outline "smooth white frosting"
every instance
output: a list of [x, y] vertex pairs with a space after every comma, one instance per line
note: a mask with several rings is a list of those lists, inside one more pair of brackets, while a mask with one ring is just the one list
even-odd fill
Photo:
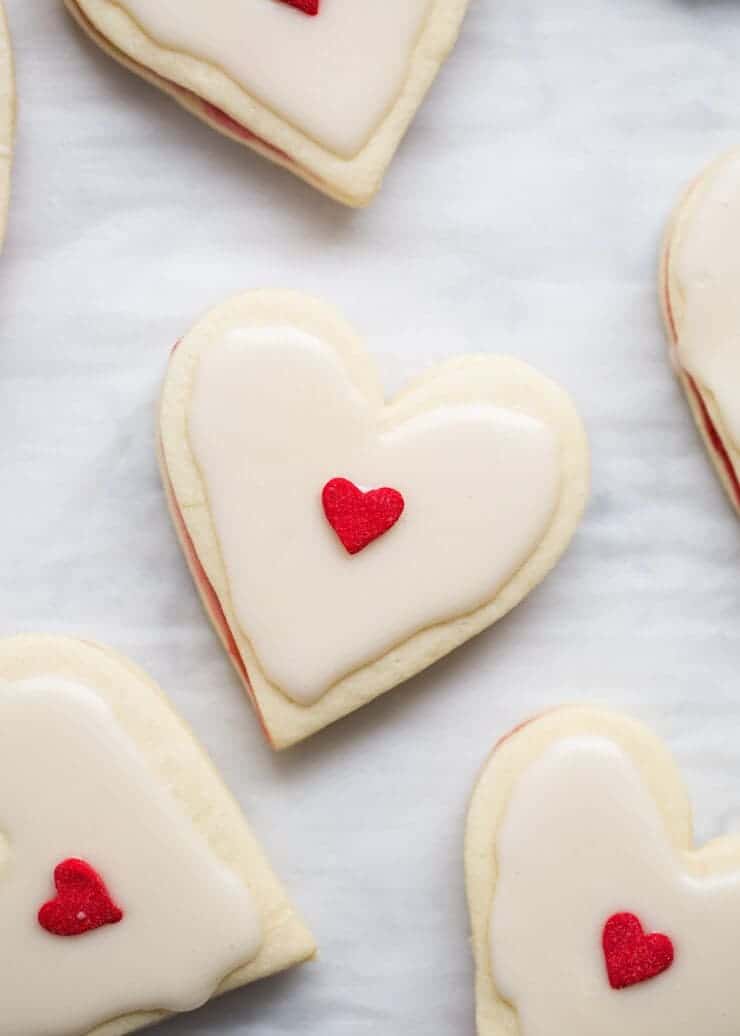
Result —
[[408, 72], [411, 56], [432, 6], [432, 0], [322, 0], [320, 13], [313, 18], [277, 0], [117, 0], [146, 33], [162, 45], [217, 66], [263, 104], [324, 147], [342, 157], [350, 158], [362, 149], [400, 93]]
[[[533, 552], [552, 518], [560, 492], [560, 446], [554, 431], [535, 418], [486, 404], [453, 405], [423, 412], [392, 428], [378, 426], [383, 415], [355, 388], [334, 349], [292, 326], [237, 330], [203, 350], [197, 367], [189, 413], [190, 444], [205, 485], [237, 620], [269, 679], [295, 702], [312, 704], [342, 677], [378, 658], [419, 630], [467, 613], [487, 602]], [[323, 486], [333, 477], [345, 477], [364, 489], [390, 485], [404, 495], [406, 510], [397, 525], [361, 553], [350, 558], [327, 521], [320, 502]]]
[[704, 392], [709, 392], [716, 400], [723, 426], [736, 448], [740, 447], [740, 152], [713, 168], [699, 184], [689, 202], [686, 218], [680, 221], [671, 246], [670, 265], [671, 292], [680, 294], [677, 353], [680, 365], [692, 375]]
[[[491, 959], [496, 987], [517, 1012], [522, 1036], [736, 1036], [740, 1030], [740, 987], [736, 973], [740, 940], [740, 872], [699, 878], [688, 874], [682, 854], [672, 846], [656, 804], [633, 761], [620, 747], [606, 738], [583, 736], [560, 741], [523, 773], [515, 787], [498, 834], [496, 848], [498, 871], [491, 925]], [[660, 931], [673, 941], [676, 961], [662, 976], [625, 990], [613, 991], [608, 982], [601, 942], [604, 923], [617, 912], [634, 912], [648, 931]]]
[[[262, 942], [261, 919], [250, 892], [234, 874], [219, 862], [159, 777], [154, 774], [103, 700], [90, 689], [51, 676], [18, 683], [0, 684], [0, 1036], [77, 1036], [112, 1018], [145, 1009], [185, 1010], [197, 1007], [211, 996], [222, 979], [238, 966], [254, 958]], [[124, 915], [122, 922], [73, 938], [56, 937], [43, 930], [36, 919], [39, 908], [54, 895], [53, 874], [56, 865], [69, 858], [82, 858], [98, 871]]]

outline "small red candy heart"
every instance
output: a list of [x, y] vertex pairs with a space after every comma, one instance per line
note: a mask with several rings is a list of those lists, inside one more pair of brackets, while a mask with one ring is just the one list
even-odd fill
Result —
[[54, 873], [54, 882], [58, 895], [41, 907], [38, 916], [39, 924], [52, 935], [65, 937], [82, 935], [106, 925], [119, 923], [123, 918], [123, 913], [113, 901], [101, 876], [87, 863], [78, 859], [68, 859], [57, 866]]
[[300, 10], [308, 15], [314, 16], [319, 14], [320, 0], [281, 0], [285, 3]]
[[404, 498], [397, 490], [385, 487], [364, 492], [347, 479], [335, 478], [327, 483], [322, 494], [322, 502], [327, 519], [349, 554], [353, 555], [358, 553], [393, 527], [402, 515], [405, 505]]
[[668, 936], [658, 933], [646, 934], [639, 919], [632, 913], [619, 913], [609, 919], [604, 928], [602, 941], [609, 981], [612, 989], [619, 990], [653, 979], [670, 968], [674, 960], [674, 949], [672, 941]]

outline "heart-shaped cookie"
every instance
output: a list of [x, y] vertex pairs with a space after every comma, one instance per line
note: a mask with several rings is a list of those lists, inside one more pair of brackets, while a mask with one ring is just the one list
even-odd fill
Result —
[[478, 1036], [622, 1036], [626, 1033], [655, 1036], [735, 1035], [740, 1029], [740, 1002], [737, 996], [736, 963], [740, 917], [740, 840], [728, 837], [696, 850], [692, 844], [690, 807], [676, 767], [665, 747], [636, 721], [588, 708], [559, 709], [520, 727], [496, 746], [477, 784], [468, 819], [465, 857], [476, 969]]
[[[494, 356], [460, 357], [432, 371], [387, 406], [373, 368], [352, 329], [327, 305], [293, 293], [258, 292], [232, 300], [209, 314], [180, 344], [171, 358], [161, 411], [162, 465], [172, 509], [193, 574], [212, 618], [249, 690], [273, 746], [294, 744], [411, 676], [500, 618], [542, 579], [569, 543], [584, 507], [588, 480], [587, 448], [582, 424], [562, 390], [519, 361]], [[349, 531], [350, 552], [336, 535], [339, 516], [326, 513], [325, 488], [350, 483], [357, 492], [392, 489], [387, 529], [377, 538], [378, 527]]]
[[[62, 638], [22, 637], [0, 642], [0, 814], [3, 830], [3, 865], [0, 869], [0, 956], [3, 978], [0, 1036], [66, 1036], [107, 1031], [129, 1032], [162, 1019], [166, 1013], [194, 1009], [216, 994], [295, 965], [313, 955], [314, 943], [295, 913], [234, 802], [201, 749], [155, 685], [142, 672], [104, 648]], [[57, 894], [49, 899], [52, 873]]]
[[695, 180], [676, 209], [666, 237], [661, 267], [660, 292], [673, 362], [710, 456], [735, 509], [740, 513], [740, 336], [740, 298], [737, 287], [740, 274], [740, 151], [736, 151], [719, 160]]
[[339, 201], [356, 206], [366, 204], [374, 195], [409, 124], [456, 39], [469, 0], [321, 0], [218, 0], [217, 4], [191, 0], [66, 0], [67, 7], [86, 31], [114, 58], [173, 96], [181, 104], [215, 128], [288, 169]]
[[4, 239], [10, 190], [10, 178], [14, 136], [15, 112], [15, 89], [11, 43], [4, 9], [0, 1], [0, 249]]

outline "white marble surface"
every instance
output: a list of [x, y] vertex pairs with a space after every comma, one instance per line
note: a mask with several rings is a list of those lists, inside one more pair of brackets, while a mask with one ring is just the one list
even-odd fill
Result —
[[[19, 65], [20, 127], [10, 228], [0, 282], [0, 633], [55, 631], [106, 640], [151, 670], [191, 721], [239, 798], [322, 946], [320, 963], [240, 993], [161, 1028], [162, 1036], [226, 1036], [473, 1033], [472, 976], [461, 859], [464, 812], [476, 772], [495, 738], [530, 712], [564, 701], [596, 701], [631, 710], [669, 740], [690, 782], [702, 838], [740, 827], [740, 663], [737, 523], [716, 482], [669, 370], [655, 299], [655, 265], [663, 221], [686, 180], [705, 162], [740, 139], [740, 4], [726, 0], [474, 0], [461, 42], [396, 160], [382, 194], [370, 211], [353, 215], [211, 132], [108, 61], [76, 33], [57, 0], [7, 0]], [[165, 513], [153, 451], [154, 406], [169, 347], [202, 309], [234, 291], [261, 285], [289, 286], [328, 295], [363, 329], [390, 391], [432, 361], [464, 349], [507, 351], [533, 362], [567, 386], [583, 410], [593, 443], [594, 487], [589, 513], [566, 559], [544, 585], [506, 621], [412, 683], [283, 758], [271, 757], [196, 598]]]

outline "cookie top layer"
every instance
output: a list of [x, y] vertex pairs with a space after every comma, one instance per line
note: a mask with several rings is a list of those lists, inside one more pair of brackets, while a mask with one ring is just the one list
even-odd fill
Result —
[[164, 0], [119, 0], [119, 6], [133, 17], [139, 26], [162, 46], [204, 61], [219, 69], [283, 119], [338, 156], [350, 158], [361, 150], [396, 100], [408, 73], [411, 56], [433, 5], [434, 0], [323, 0], [316, 18], [275, 0]]
[[[263, 939], [261, 918], [251, 893], [235, 873], [217, 860], [188, 817], [121, 728], [111, 708], [92, 689], [51, 675], [0, 684], [0, 820], [4, 849], [0, 872], [0, 968], [4, 977], [0, 1031], [3, 1036], [63, 1036], [85, 1032], [104, 1021], [144, 1009], [189, 1010], [208, 1000], [226, 975], [255, 958]], [[124, 917], [113, 926], [62, 939], [40, 923], [36, 916], [51, 891], [53, 870], [70, 858], [83, 860], [103, 877]], [[86, 920], [81, 909], [69, 922]]]
[[[490, 599], [531, 555], [553, 517], [561, 487], [561, 444], [554, 429], [537, 416], [482, 401], [443, 400], [407, 416], [379, 406], [353, 381], [333, 345], [290, 324], [236, 328], [215, 339], [199, 358], [189, 410], [189, 436], [194, 459], [202, 476], [227, 573], [236, 615], [270, 680], [297, 703], [312, 704], [342, 677], [379, 657], [421, 629], [474, 610]], [[338, 475], [366, 488], [390, 486], [403, 493], [406, 508], [396, 527], [353, 558], [340, 546], [321, 507], [321, 490]]]
[[17, 1036], [118, 1036], [157, 1022], [171, 1012], [192, 1009], [213, 996], [300, 963], [315, 954], [315, 944], [289, 902], [238, 807], [198, 743], [156, 685], [132, 664], [102, 646], [64, 638], [23, 636], [0, 641], [0, 962], [4, 976], [0, 1033]]

